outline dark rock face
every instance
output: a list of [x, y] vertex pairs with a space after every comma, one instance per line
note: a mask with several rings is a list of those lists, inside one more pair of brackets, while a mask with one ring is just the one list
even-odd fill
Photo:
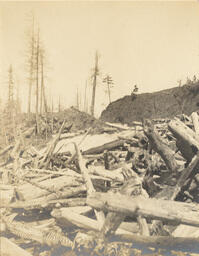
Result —
[[132, 121], [141, 121], [146, 118], [173, 118], [175, 115], [183, 113], [189, 115], [194, 111], [199, 109], [199, 82], [189, 85], [185, 85], [181, 87], [177, 87], [152, 93], [145, 93], [137, 95], [133, 94], [122, 98], [116, 101], [111, 103], [102, 113], [100, 118], [104, 121], [126, 123], [131, 125]]

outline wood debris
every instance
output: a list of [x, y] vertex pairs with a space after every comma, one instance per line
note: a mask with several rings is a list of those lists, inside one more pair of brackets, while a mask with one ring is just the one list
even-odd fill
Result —
[[[31, 138], [34, 134], [35, 126], [27, 128], [14, 140], [0, 151], [1, 238], [2, 253], [12, 256], [15, 250], [19, 255], [55, 255], [56, 248], [65, 248], [62, 255], [81, 255], [121, 255], [122, 251], [126, 255], [134, 255], [136, 244], [141, 244], [157, 255], [164, 255], [163, 251], [156, 251], [167, 246], [175, 251], [175, 246], [181, 245], [186, 250], [193, 253], [199, 242], [199, 128], [198, 113], [194, 112], [190, 117], [177, 117], [172, 120], [144, 120], [143, 124], [139, 122], [134, 124], [130, 127], [118, 124], [105, 123], [96, 136], [91, 127], [87, 131], [69, 132], [72, 126], [63, 121], [57, 128], [53, 138], [40, 147], [31, 143]], [[10, 251], [5, 251], [8, 246]]]

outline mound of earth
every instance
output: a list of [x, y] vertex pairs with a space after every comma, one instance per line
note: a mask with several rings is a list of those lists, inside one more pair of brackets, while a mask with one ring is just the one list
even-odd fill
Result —
[[91, 127], [93, 128], [93, 132], [96, 133], [100, 132], [100, 131], [104, 126], [104, 122], [100, 120], [95, 119], [94, 117], [84, 112], [82, 112], [73, 107], [72, 107], [58, 113], [54, 113], [54, 118], [58, 123], [62, 123], [64, 119], [65, 121], [66, 119], [66, 126], [68, 126], [72, 125], [72, 127], [70, 130], [71, 132], [75, 132], [81, 130], [86, 130]]
[[146, 118], [152, 119], [161, 118], [172, 118], [177, 115], [183, 113], [189, 115], [194, 111], [199, 110], [199, 82], [193, 84], [185, 85], [152, 93], [145, 93], [136, 95], [132, 93], [131, 95], [126, 96], [111, 103], [102, 113], [100, 119], [104, 121], [125, 123], [131, 125], [133, 121], [141, 121]]

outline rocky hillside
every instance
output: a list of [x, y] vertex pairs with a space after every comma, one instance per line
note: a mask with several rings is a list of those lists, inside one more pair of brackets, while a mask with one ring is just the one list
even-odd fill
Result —
[[178, 87], [177, 87], [152, 93], [145, 93], [136, 95], [134, 94], [126, 96], [112, 103], [102, 112], [101, 117], [103, 121], [115, 122], [126, 123], [130, 125], [133, 121], [141, 121], [145, 118], [171, 118], [178, 114], [184, 113], [189, 115], [194, 111], [199, 110], [199, 82], [196, 83], [188, 84]]

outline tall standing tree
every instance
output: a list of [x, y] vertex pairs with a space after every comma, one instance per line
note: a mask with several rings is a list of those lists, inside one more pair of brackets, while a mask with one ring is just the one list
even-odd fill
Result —
[[31, 31], [28, 42], [29, 47], [28, 52], [28, 56], [29, 74], [29, 80], [28, 97], [28, 107], [27, 111], [30, 116], [31, 111], [32, 99], [32, 87], [34, 80], [35, 61], [35, 33], [34, 28], [35, 24], [34, 19], [34, 14], [32, 14], [31, 20]]
[[40, 133], [39, 120], [39, 64], [40, 48], [40, 32], [38, 27], [37, 37], [36, 46], [35, 58], [36, 60], [36, 94], [35, 92], [36, 98], [36, 103], [35, 107], [36, 117], [36, 121], [37, 133]]
[[99, 56], [97, 51], [96, 50], [95, 59], [95, 64], [93, 76], [93, 86], [92, 95], [91, 110], [91, 115], [94, 116], [95, 100], [96, 94], [97, 78], [97, 77], [99, 74], [98, 62]]
[[109, 105], [111, 102], [111, 88], [113, 88], [113, 85], [114, 83], [111, 76], [107, 74], [105, 78], [103, 79], [103, 83], [106, 83], [107, 87], [107, 91], [109, 99]]
[[43, 111], [43, 107], [44, 105], [44, 110], [46, 114], [48, 110], [47, 103], [45, 88], [44, 79], [44, 60], [45, 56], [44, 53], [44, 49], [40, 47], [40, 58], [41, 74], [41, 78], [40, 95], [40, 113], [44, 112]]
[[10, 65], [8, 72], [8, 78], [9, 76], [8, 80], [9, 78], [8, 85], [8, 105], [11, 106], [12, 106], [14, 99], [14, 85], [13, 76], [13, 72], [12, 65]]

